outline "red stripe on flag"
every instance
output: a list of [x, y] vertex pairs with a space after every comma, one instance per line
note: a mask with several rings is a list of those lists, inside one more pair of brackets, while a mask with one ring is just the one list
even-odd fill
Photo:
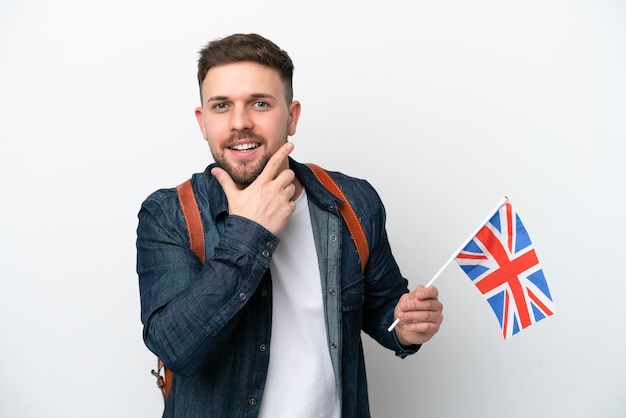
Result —
[[477, 255], [465, 253], [459, 253], [456, 258], [463, 259], [468, 259], [483, 260], [487, 260], [487, 257], [484, 255]]
[[554, 313], [544, 304], [543, 304], [535, 294], [529, 290], [528, 289], [528, 294], [531, 300], [548, 316], [552, 315]]
[[513, 238], [513, 231], [512, 206], [509, 204], [507, 204], [506, 207], [507, 226], [508, 240], [508, 246], [509, 252], [513, 253], [513, 242], [512, 244]]

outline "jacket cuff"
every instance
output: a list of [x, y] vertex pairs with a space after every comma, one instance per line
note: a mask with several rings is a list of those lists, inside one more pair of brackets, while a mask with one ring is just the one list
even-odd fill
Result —
[[391, 333], [393, 334], [393, 338], [396, 344], [395, 355], [403, 359], [418, 352], [422, 345], [420, 344], [416, 344], [408, 346], [402, 346], [399, 342], [395, 330]]

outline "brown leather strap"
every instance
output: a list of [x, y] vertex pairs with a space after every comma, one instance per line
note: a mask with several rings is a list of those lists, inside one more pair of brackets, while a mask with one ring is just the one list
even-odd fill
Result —
[[[172, 383], [173, 374], [170, 369], [165, 368], [163, 363], [161, 359], [157, 357], [157, 369], [151, 371], [151, 374], [155, 376], [157, 385], [161, 390], [164, 402], [166, 401], [170, 391]], [[160, 374], [163, 369], [164, 374]]]
[[201, 262], [203, 264], [205, 260], [204, 253], [204, 232], [200, 213], [191, 183], [191, 179], [188, 180], [176, 187], [183, 214], [185, 218], [187, 225], [191, 249]]
[[312, 163], [308, 163], [307, 165], [313, 172], [322, 185], [334, 195], [344, 202], [338, 204], [339, 210], [346, 223], [348, 229], [355, 244], [358, 253], [362, 271], [364, 271], [369, 257], [369, 247], [365, 233], [361, 223], [352, 206], [347, 198], [341, 189], [324, 169]]
[[163, 365], [164, 375], [164, 389], [163, 387], [164, 394], [164, 400], [166, 400], [169, 395], [171, 389], [173, 377], [173, 372], [169, 369], [164, 366]]
[[[176, 187], [183, 214], [185, 219], [189, 236], [191, 249], [201, 262], [204, 263], [204, 232], [200, 213], [190, 179]], [[162, 391], [164, 402], [169, 395], [173, 378], [173, 374], [171, 370], [165, 367], [161, 359], [158, 359], [158, 369], [151, 372], [157, 378], [157, 385]], [[163, 369], [163, 375], [160, 373]]]

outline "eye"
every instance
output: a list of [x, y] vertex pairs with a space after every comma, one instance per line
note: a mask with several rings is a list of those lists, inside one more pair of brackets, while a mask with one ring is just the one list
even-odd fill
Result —
[[214, 105], [213, 104], [213, 109], [218, 111], [222, 111], [227, 109], [228, 105], [225, 103], [218, 103]]
[[253, 103], [253, 106], [260, 109], [267, 108], [269, 107], [269, 104], [267, 102], [263, 101], [257, 101]]

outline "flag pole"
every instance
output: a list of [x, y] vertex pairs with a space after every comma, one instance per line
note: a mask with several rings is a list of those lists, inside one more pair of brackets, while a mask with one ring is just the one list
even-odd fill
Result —
[[[498, 203], [497, 205], [489, 214], [483, 221], [472, 233], [459, 247], [452, 255], [432, 278], [425, 286], [425, 288], [430, 287], [439, 276], [445, 269], [458, 255], [467, 245], [478, 233], [482, 228], [494, 215], [508, 200], [508, 196], [504, 196]], [[391, 332], [401, 320], [397, 317], [387, 330]]]

